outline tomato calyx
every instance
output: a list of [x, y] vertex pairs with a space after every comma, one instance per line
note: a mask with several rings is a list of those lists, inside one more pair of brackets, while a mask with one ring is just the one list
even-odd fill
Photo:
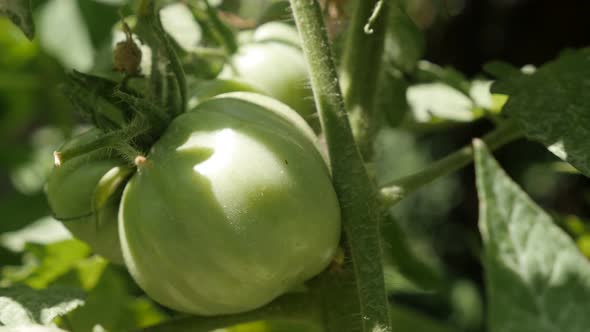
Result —
[[[133, 39], [132, 29], [123, 21], [122, 24], [126, 39], [114, 46], [114, 68], [125, 75], [120, 82], [109, 79], [74, 71], [69, 76], [65, 91], [75, 106], [86, 114], [93, 125], [103, 131], [101, 135], [84, 144], [63, 149], [54, 153], [54, 163], [58, 168], [71, 159], [100, 150], [110, 151], [112, 155], [124, 159], [130, 167], [137, 167], [137, 156], [145, 156], [153, 144], [157, 141], [173, 118], [184, 112], [186, 105], [186, 85], [183, 71], [166, 33], [162, 29], [155, 8], [148, 7], [139, 17], [134, 29], [152, 50], [152, 72], [140, 77], [141, 51]], [[145, 78], [149, 78], [149, 82], [145, 82]]]

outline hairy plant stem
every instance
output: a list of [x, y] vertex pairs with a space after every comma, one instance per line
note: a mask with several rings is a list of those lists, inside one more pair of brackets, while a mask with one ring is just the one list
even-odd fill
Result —
[[149, 123], [145, 122], [141, 116], [137, 116], [125, 128], [104, 133], [87, 143], [67, 148], [63, 148], [54, 152], [54, 163], [57, 168], [69, 160], [100, 150], [114, 151], [132, 166], [136, 157], [144, 155], [144, 152], [140, 149], [146, 149], [146, 146], [137, 146], [134, 142], [137, 138], [149, 132], [150, 130]]
[[131, 165], [133, 165], [133, 160], [138, 156], [144, 155], [141, 151], [137, 150], [133, 145], [129, 143], [134, 137], [131, 137], [125, 130], [112, 131], [114, 132], [107, 133], [88, 143], [70, 148], [54, 151], [53, 155], [54, 159], [54, 166], [59, 167], [68, 161], [75, 158], [95, 151], [107, 149], [109, 150], [113, 150]]
[[389, 5], [381, 0], [356, 0], [352, 11], [353, 15], [348, 31], [341, 67], [341, 83], [345, 104], [348, 111], [353, 133], [364, 157], [369, 161], [372, 155], [372, 142], [376, 131], [374, 122], [375, 114], [375, 99], [381, 72], [381, 65], [385, 39]]
[[115, 90], [113, 95], [119, 98], [126, 103], [131, 106], [131, 108], [135, 109], [138, 115], [144, 115], [151, 121], [152, 125], [165, 124], [170, 121], [170, 116], [163, 110], [160, 105], [152, 104], [147, 100], [143, 98], [139, 98], [132, 95], [126, 93], [120, 90]]
[[[420, 188], [438, 178], [454, 172], [466, 166], [472, 162], [474, 157], [473, 145], [469, 144], [449, 155], [431, 164], [424, 169], [418, 172], [392, 181], [381, 187], [381, 200], [384, 205], [394, 205], [402, 199]], [[483, 140], [491, 151], [524, 136], [513, 121], [509, 121], [499, 125], [496, 129], [484, 136]]]
[[62, 165], [69, 160], [88, 153], [102, 149], [113, 148], [116, 144], [122, 140], [122, 135], [120, 131], [113, 131], [113, 132], [105, 134], [94, 140], [86, 144], [75, 146], [74, 147], [56, 151], [53, 153], [54, 159], [54, 164], [57, 168]]
[[237, 51], [238, 47], [237, 41], [232, 30], [220, 19], [216, 10], [211, 5], [208, 0], [201, 0], [205, 3], [206, 11], [207, 15], [210, 21], [214, 28], [214, 30], [218, 35], [218, 39], [230, 55]]
[[[161, 52], [166, 61], [165, 66], [170, 68], [170, 72], [176, 80], [177, 84], [173, 85], [177, 90], [171, 89], [169, 85], [166, 87], [169, 89], [168, 94], [179, 95], [175, 97], [179, 100], [177, 109], [171, 109], [173, 117], [185, 111], [187, 103], [187, 88], [185, 74], [180, 60], [168, 36], [162, 27], [154, 0], [142, 0], [139, 7], [138, 14], [139, 21], [137, 27], [143, 32], [144, 36], [148, 41], [153, 53]], [[152, 86], [167, 86], [162, 82], [152, 82]], [[156, 75], [157, 79], [165, 79], [160, 75]], [[165, 104], [166, 100], [158, 102]], [[156, 60], [158, 57], [154, 57]]]
[[[334, 313], [334, 319], [324, 319], [326, 330], [336, 332], [360, 330], [367, 332], [374, 331], [392, 331], [388, 311], [388, 305], [383, 275], [381, 239], [379, 231], [380, 212], [375, 189], [364, 167], [363, 161], [355, 142], [345, 109], [337, 74], [319, 3], [315, 0], [290, 0], [292, 11], [301, 37], [303, 51], [309, 67], [311, 84], [323, 131], [326, 138], [332, 169], [334, 186], [340, 202], [347, 254], [352, 260], [348, 259], [343, 267], [345, 276], [347, 271], [352, 271], [349, 286], [357, 292], [351, 296], [345, 291], [342, 297], [329, 296], [325, 305]], [[326, 293], [335, 294], [332, 288], [343, 284], [339, 282], [325, 283]], [[359, 301], [351, 313], [347, 304]]]
[[237, 314], [206, 317], [198, 316], [187, 316], [168, 321], [161, 324], [145, 328], [140, 331], [145, 332], [166, 332], [173, 331], [178, 332], [182, 331], [193, 332], [207, 332], [218, 329], [244, 323], [252, 322], [260, 320], [273, 321], [288, 321], [311, 325], [320, 324], [315, 320], [317, 307], [309, 292], [304, 293], [294, 293], [285, 295], [265, 306], [255, 310]]

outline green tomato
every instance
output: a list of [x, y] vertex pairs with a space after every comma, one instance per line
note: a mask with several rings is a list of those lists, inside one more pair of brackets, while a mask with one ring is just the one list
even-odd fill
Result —
[[[98, 183], [107, 173], [117, 169], [119, 165], [117, 161], [106, 158], [101, 153], [90, 153], [92, 154], [73, 158], [59, 167], [54, 168], [47, 181], [46, 192], [49, 204], [56, 218], [62, 221], [66, 228], [77, 238], [85, 242], [98, 254], [117, 264], [124, 264], [120, 246], [117, 221], [118, 207], [116, 200], [108, 200], [97, 212], [93, 207], [93, 201]], [[65, 144], [67, 148], [88, 142], [100, 134], [100, 130], [94, 129], [74, 138]]]
[[188, 106], [190, 110], [201, 102], [205, 100], [224, 93], [240, 91], [262, 93], [262, 92], [253, 87], [249, 84], [242, 81], [238, 81], [229, 79], [215, 79], [211, 80], [202, 80], [190, 82], [187, 87], [191, 93], [189, 96]]
[[292, 27], [284, 23], [272, 22], [263, 25], [241, 39], [246, 39], [221, 72], [220, 78], [232, 78], [242, 80], [266, 94], [283, 102], [295, 110], [310, 123], [318, 123], [314, 117], [315, 109], [312, 92], [310, 87], [308, 69], [302, 52], [299, 46], [299, 37], [297, 31]]
[[145, 162], [128, 182], [121, 201], [119, 219], [121, 241], [125, 262], [133, 278], [148, 295], [163, 305], [184, 312], [201, 315], [215, 315], [242, 312], [260, 307], [319, 273], [329, 264], [337, 248], [340, 236], [340, 211], [328, 168], [317, 147], [313, 131], [297, 113], [275, 99], [252, 93], [240, 92], [226, 94], [204, 101], [193, 110], [174, 119], [160, 139], [152, 148]]

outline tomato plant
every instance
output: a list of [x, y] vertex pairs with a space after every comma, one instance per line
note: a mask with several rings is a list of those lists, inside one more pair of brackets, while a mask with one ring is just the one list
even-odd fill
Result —
[[[589, 38], [584, 28], [575, 39], [564, 32], [590, 10], [580, 5], [545, 6], [532, 1], [450, 1], [443, 6], [435, 0], [203, 0], [31, 1], [3, 0], [0, 5], [0, 57], [0, 171], [0, 212], [0, 331], [78, 332], [82, 331], [371, 332], [556, 332], [586, 332], [590, 327], [585, 308], [590, 294], [588, 196], [586, 176], [590, 176], [589, 129], [590, 48], [560, 51]], [[527, 33], [529, 23], [545, 39], [539, 47]], [[542, 12], [551, 17], [553, 34], [544, 30]], [[473, 163], [474, 172], [456, 172]], [[501, 166], [490, 153], [498, 148]], [[80, 123], [89, 130], [75, 136]]]

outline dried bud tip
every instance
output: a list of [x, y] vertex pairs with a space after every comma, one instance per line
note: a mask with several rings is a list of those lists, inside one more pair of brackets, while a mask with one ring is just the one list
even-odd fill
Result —
[[134, 164], [138, 167], [142, 166], [147, 162], [147, 158], [143, 156], [139, 155], [137, 156], [136, 156], [134, 160]]

